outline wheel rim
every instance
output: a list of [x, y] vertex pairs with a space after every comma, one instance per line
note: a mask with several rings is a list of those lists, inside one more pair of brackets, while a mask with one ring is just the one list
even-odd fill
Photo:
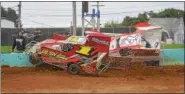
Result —
[[74, 67], [72, 67], [71, 70], [73, 73], [77, 71], [78, 70]]

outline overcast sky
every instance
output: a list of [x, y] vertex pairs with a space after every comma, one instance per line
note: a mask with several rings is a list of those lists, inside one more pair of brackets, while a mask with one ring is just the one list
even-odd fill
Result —
[[[72, 2], [22, 2], [22, 16], [21, 14], [22, 19], [23, 27], [69, 27], [71, 23], [72, 19]], [[184, 10], [184, 2], [100, 2], [100, 5], [105, 5], [101, 7], [100, 8], [101, 15], [100, 22], [102, 24], [103, 24], [108, 21], [114, 20], [115, 21], [121, 22], [125, 16], [136, 16], [139, 14], [137, 13], [142, 13], [145, 11], [155, 11], [155, 12], [163, 10], [166, 8], [174, 8]], [[77, 2], [77, 26], [81, 26], [81, 2]], [[13, 9], [18, 10], [18, 2], [2, 2], [2, 6], [6, 8], [8, 7], [12, 7]], [[91, 5], [94, 5], [98, 3], [94, 2], [89, 2], [89, 12], [91, 12], [93, 8], [97, 8]], [[90, 19], [89, 16], [88, 19]]]

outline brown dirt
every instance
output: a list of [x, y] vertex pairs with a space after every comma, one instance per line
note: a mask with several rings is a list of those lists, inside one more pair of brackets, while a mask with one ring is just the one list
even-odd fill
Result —
[[3, 67], [2, 70], [2, 92], [10, 93], [15, 92], [36, 93], [49, 93], [47, 92], [54, 93], [58, 92], [71, 93], [76, 93], [74, 92], [83, 93], [97, 93], [95, 92], [104, 93], [155, 93], [159, 92], [163, 93], [166, 92], [174, 93], [178, 92], [179, 93], [183, 93], [184, 91], [184, 67], [182, 66], [172, 66], [157, 68], [147, 68], [145, 67], [137, 69], [135, 66], [130, 67], [132, 68], [127, 68], [123, 70], [110, 69], [99, 77], [98, 77], [91, 75], [83, 75], [85, 74], [77, 75], [71, 75], [58, 68], [42, 68], [44, 67], [36, 68], [31, 68]]

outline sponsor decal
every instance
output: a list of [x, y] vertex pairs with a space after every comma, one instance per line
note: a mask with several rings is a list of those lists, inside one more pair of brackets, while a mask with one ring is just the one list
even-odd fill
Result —
[[125, 36], [121, 36], [120, 39], [119, 44], [121, 47], [124, 46], [139, 45], [141, 45], [141, 38], [140, 34], [132, 34], [134, 35]]
[[64, 60], [65, 60], [69, 59], [67, 58], [63, 55], [62, 54], [58, 54], [56, 57], [56, 58]]
[[92, 42], [93, 41], [97, 43], [103, 44], [109, 46], [109, 42], [104, 40], [101, 40], [97, 38], [92, 38]]
[[47, 49], [43, 49], [41, 52], [42, 55], [46, 55], [54, 57], [61, 60], [65, 60], [69, 59], [65, 56], [61, 54]]

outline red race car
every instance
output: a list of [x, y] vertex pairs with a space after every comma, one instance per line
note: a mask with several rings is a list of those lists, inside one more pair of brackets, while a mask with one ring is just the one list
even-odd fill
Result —
[[[97, 35], [93, 35], [91, 34], [87, 36], [72, 36], [68, 38], [67, 39], [62, 36], [58, 35], [54, 35], [53, 39], [48, 39], [42, 42], [37, 44], [30, 49], [29, 54], [31, 54], [36, 57], [34, 58], [38, 58], [44, 63], [45, 63], [60, 67], [72, 74], [77, 74], [81, 72], [79, 71], [87, 72], [85, 73], [99, 74], [107, 69], [110, 63], [106, 63], [102, 64], [102, 60], [108, 56], [111, 37], [107, 36]], [[32, 53], [37, 54], [36, 56]]]

